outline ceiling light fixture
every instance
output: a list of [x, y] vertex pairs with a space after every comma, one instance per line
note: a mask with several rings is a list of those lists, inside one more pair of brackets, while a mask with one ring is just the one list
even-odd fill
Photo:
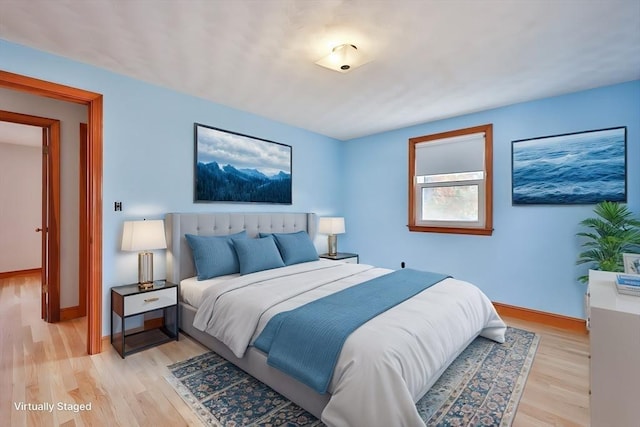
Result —
[[333, 48], [330, 54], [315, 62], [315, 63], [319, 65], [341, 73], [346, 73], [369, 62], [370, 60], [363, 56], [356, 46], [352, 44], [342, 44]]

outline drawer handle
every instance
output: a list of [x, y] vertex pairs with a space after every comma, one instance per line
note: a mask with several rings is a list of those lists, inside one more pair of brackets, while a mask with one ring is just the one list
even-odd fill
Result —
[[158, 301], [159, 299], [159, 297], [156, 297], [152, 298], [144, 299], [144, 302], [151, 302]]

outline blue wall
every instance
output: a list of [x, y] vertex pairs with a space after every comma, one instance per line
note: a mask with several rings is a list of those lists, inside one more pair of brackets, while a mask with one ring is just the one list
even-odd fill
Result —
[[[339, 158], [344, 144], [330, 138], [207, 101], [126, 77], [101, 69], [0, 40], [0, 69], [104, 94], [103, 252], [103, 334], [109, 334], [109, 289], [116, 285], [135, 282], [137, 278], [137, 254], [119, 251], [123, 220], [149, 218], [161, 218], [168, 212], [223, 211], [271, 211], [314, 212], [320, 215], [335, 215], [342, 200]], [[287, 144], [293, 146], [293, 205], [235, 204], [193, 204], [194, 122], [205, 124]], [[161, 250], [155, 256], [155, 277], [164, 277], [164, 257]], [[113, 201], [123, 201], [123, 212], [113, 212]], [[319, 246], [327, 243], [319, 238]]]
[[[456, 277], [477, 284], [493, 301], [576, 317], [583, 317], [583, 295], [586, 288], [575, 279], [586, 272], [586, 267], [574, 265], [582, 243], [575, 235], [580, 229], [578, 224], [582, 219], [592, 216], [592, 205], [570, 206], [511, 206], [511, 141], [520, 139], [627, 125], [628, 205], [636, 214], [640, 214], [640, 80], [627, 83], [519, 104], [406, 128], [353, 140], [346, 142], [345, 163], [348, 167], [343, 177], [346, 188], [344, 203], [347, 233], [340, 237], [340, 250], [360, 253], [361, 262], [398, 269], [402, 260], [410, 267], [449, 273]], [[494, 123], [494, 233], [491, 237], [412, 232], [407, 231], [408, 213], [408, 138], [478, 125]]]
[[[358, 252], [363, 262], [396, 269], [403, 260], [411, 267], [445, 272], [477, 284], [494, 301], [577, 317], [583, 317], [582, 300], [584, 287], [575, 280], [586, 268], [574, 265], [581, 242], [575, 237], [580, 220], [591, 215], [592, 206], [511, 206], [511, 140], [617, 126], [628, 126], [628, 193], [630, 209], [640, 213], [640, 81], [623, 84], [496, 109], [342, 142], [254, 115], [129, 78], [94, 67], [0, 40], [0, 69], [93, 91], [104, 95], [103, 257], [103, 332], [109, 333], [109, 287], [136, 281], [136, 254], [120, 252], [119, 248], [123, 220], [161, 217], [168, 211], [311, 211], [323, 215], [346, 215], [347, 234], [340, 236], [340, 250]], [[494, 123], [494, 234], [490, 237], [407, 232], [407, 190], [408, 138], [438, 132], [467, 127], [485, 123]], [[293, 146], [294, 201], [293, 206], [237, 204], [193, 204], [193, 125], [194, 121], [279, 142]], [[164, 276], [164, 258], [159, 252], [156, 256], [156, 277]], [[123, 201], [124, 212], [113, 212], [113, 201]]]

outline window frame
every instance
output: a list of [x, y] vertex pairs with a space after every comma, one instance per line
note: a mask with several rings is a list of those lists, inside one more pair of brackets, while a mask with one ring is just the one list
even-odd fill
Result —
[[[493, 124], [486, 124], [477, 126], [434, 134], [411, 138], [408, 145], [409, 151], [408, 191], [409, 195], [408, 218], [408, 230], [415, 232], [428, 232], [479, 235], [492, 235], [493, 229], [492, 214], [493, 210]], [[484, 186], [480, 185], [478, 190], [479, 200], [479, 209], [483, 206], [480, 197], [484, 191], [484, 209], [478, 212], [479, 220], [484, 216], [484, 225], [464, 226], [465, 221], [443, 221], [443, 225], [422, 225], [423, 221], [418, 219], [421, 209], [418, 205], [421, 200], [418, 194], [425, 187], [425, 183], [418, 183], [415, 175], [416, 169], [416, 145], [426, 142], [434, 142], [449, 138], [470, 135], [476, 133], [484, 133]], [[439, 187], [452, 186], [451, 181], [440, 183]], [[467, 185], [476, 181], [466, 181]], [[460, 183], [464, 186], [464, 181], [455, 181]]]
[[[468, 224], [467, 227], [479, 228], [484, 221], [485, 187], [483, 184], [485, 179], [476, 179], [478, 180], [456, 181], [452, 181], [428, 183], [417, 183], [415, 191], [416, 196], [423, 193], [425, 189], [452, 187], [460, 187], [473, 186], [477, 187], [478, 203], [478, 220], [474, 221], [452, 220], [440, 220], [441, 225], [438, 227], [457, 227], [461, 224]], [[422, 203], [422, 196], [417, 196], [415, 201], [416, 205], [416, 225], [428, 227], [432, 225], [433, 221], [419, 219], [420, 206]]]

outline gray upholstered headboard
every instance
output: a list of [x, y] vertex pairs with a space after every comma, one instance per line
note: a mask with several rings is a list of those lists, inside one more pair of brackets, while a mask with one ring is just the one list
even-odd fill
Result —
[[171, 282], [177, 283], [186, 278], [196, 276], [192, 254], [184, 234], [204, 235], [208, 236], [233, 234], [245, 230], [249, 237], [257, 237], [259, 232], [268, 233], [288, 233], [306, 230], [313, 241], [316, 233], [316, 215], [312, 213], [168, 213], [165, 218], [165, 226], [167, 242], [166, 279]]

